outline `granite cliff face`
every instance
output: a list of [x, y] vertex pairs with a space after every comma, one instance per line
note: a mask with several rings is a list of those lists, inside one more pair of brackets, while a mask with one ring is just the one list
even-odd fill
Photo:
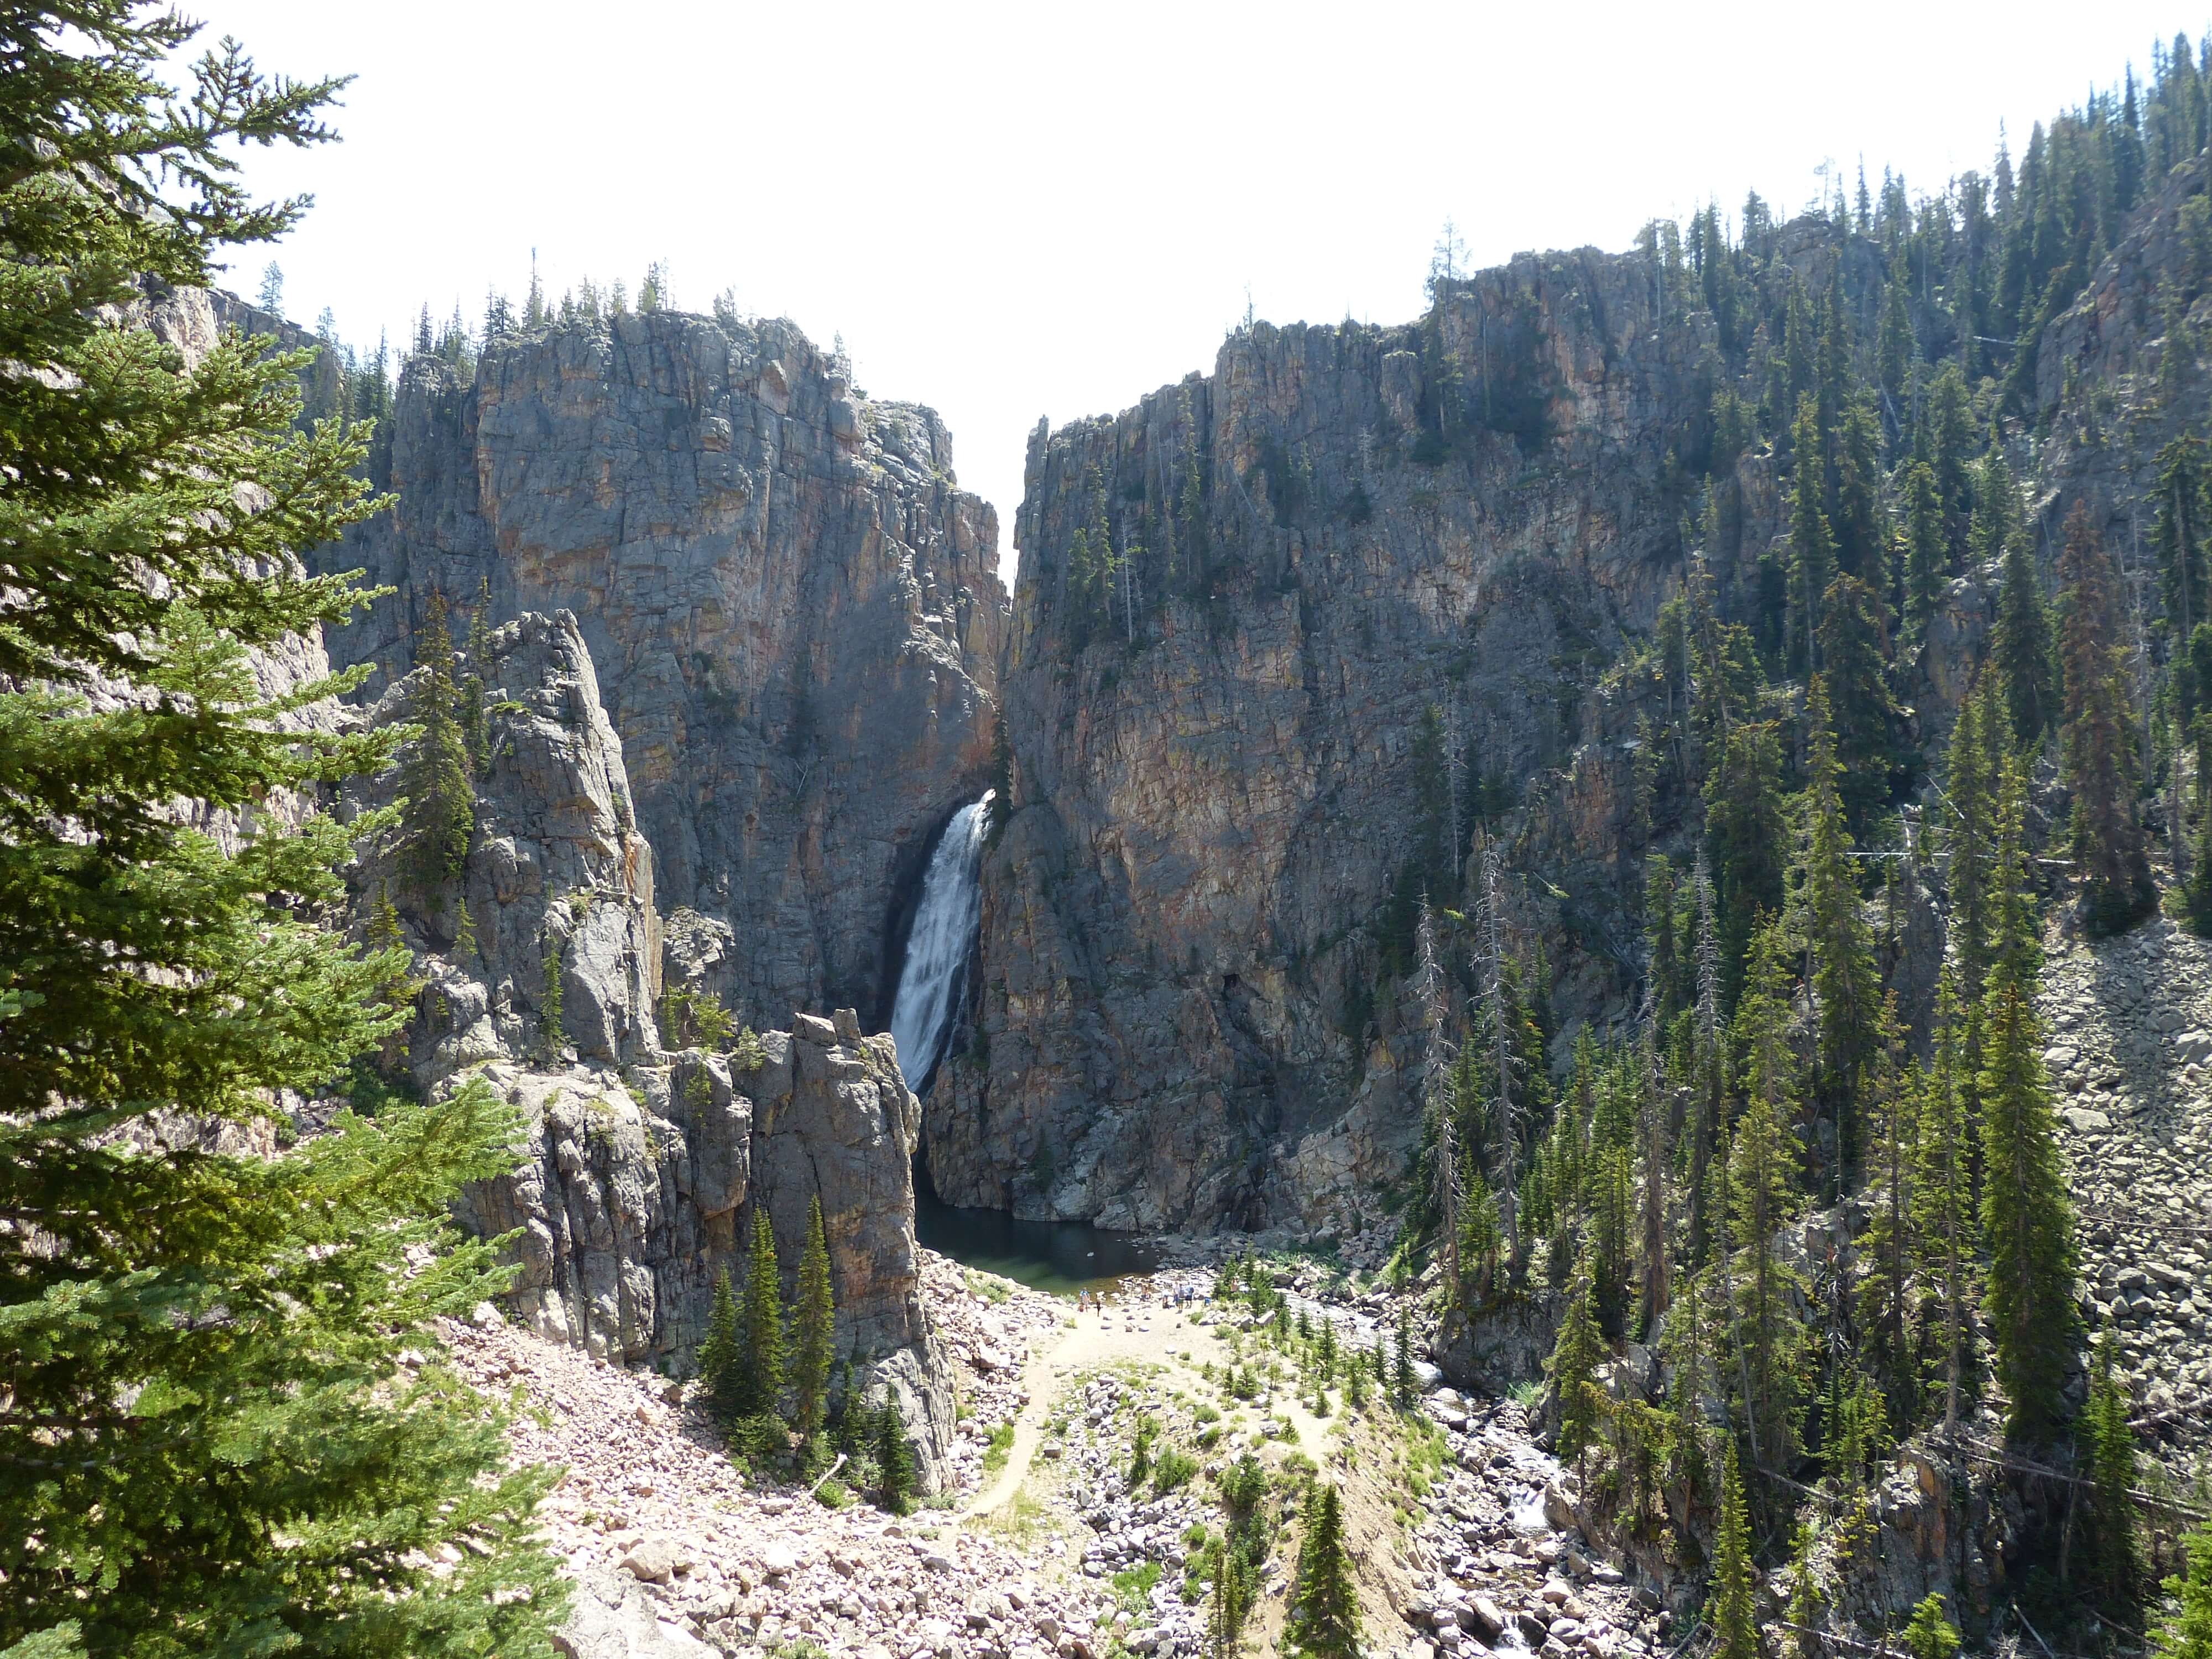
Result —
[[[1595, 726], [1585, 692], [1630, 630], [1646, 628], [1680, 569], [1683, 457], [1705, 442], [1710, 319], [1668, 315], [1647, 261], [1588, 252], [1522, 259], [1453, 287], [1431, 327], [1251, 327], [1225, 343], [1212, 375], [1161, 390], [1122, 416], [1034, 435], [1017, 542], [1023, 556], [1002, 684], [1015, 753], [1017, 812], [987, 864], [981, 982], [970, 1033], [927, 1103], [930, 1169], [948, 1198], [1125, 1225], [1255, 1224], [1291, 1208], [1354, 1224], [1373, 1182], [1401, 1161], [1411, 1127], [1394, 1082], [1406, 1055], [1387, 1016], [1370, 1048], [1358, 1010], [1382, 958], [1375, 925], [1406, 855], [1416, 729], [1431, 705], [1480, 770], [1523, 781], [1567, 769]], [[1603, 812], [1590, 812], [1588, 856], [1610, 862]]]
[[704, 979], [746, 1021], [765, 1026], [793, 1006], [854, 1005], [883, 1024], [896, 900], [916, 880], [927, 839], [959, 803], [978, 793], [988, 758], [993, 684], [1005, 616], [991, 507], [953, 484], [949, 433], [929, 410], [866, 399], [842, 369], [786, 322], [747, 326], [663, 312], [532, 331], [492, 343], [468, 380], [429, 357], [411, 361], [401, 384], [390, 453], [395, 508], [319, 557], [398, 590], [330, 641], [337, 662], [375, 664], [370, 696], [410, 666], [414, 634], [434, 589], [463, 611], [488, 586], [493, 617], [572, 611], [629, 764], [635, 829], [654, 850], [659, 900], [687, 937], [716, 923], [743, 947], [720, 952]]

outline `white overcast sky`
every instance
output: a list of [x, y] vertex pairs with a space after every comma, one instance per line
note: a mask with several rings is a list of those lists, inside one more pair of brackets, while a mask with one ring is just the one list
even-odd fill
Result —
[[[1442, 222], [1452, 218], [1478, 264], [1537, 246], [1626, 246], [1644, 221], [1717, 198], [1732, 213], [1752, 187], [1789, 211], [1810, 199], [1820, 165], [1898, 167], [1917, 187], [1990, 161], [2002, 120], [2018, 155], [2033, 121], [2148, 62], [2151, 40], [2205, 29], [2201, 12], [2145, 3], [1581, 4], [914, 4], [428, 0], [199, 0], [209, 37], [234, 33], [269, 70], [357, 76], [336, 117], [344, 142], [303, 155], [253, 151], [250, 177], [270, 192], [311, 189], [316, 209], [274, 255], [286, 272], [286, 311], [308, 325], [327, 305], [347, 339], [403, 338], [421, 303], [480, 319], [488, 286], [522, 296], [533, 248], [551, 294], [586, 275], [636, 286], [650, 261], [670, 262], [677, 304], [700, 311], [726, 285], [746, 312], [791, 316], [823, 343], [841, 332], [870, 394], [933, 404], [951, 425], [960, 479], [1013, 518], [1029, 428], [1117, 409], [1212, 359], [1247, 301], [1272, 321], [1409, 319]], [[251, 293], [267, 255], [249, 250], [233, 275]]]

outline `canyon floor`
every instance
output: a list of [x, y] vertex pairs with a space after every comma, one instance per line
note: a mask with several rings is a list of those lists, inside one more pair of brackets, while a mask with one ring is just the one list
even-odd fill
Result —
[[[544, 1341], [491, 1314], [447, 1331], [454, 1363], [476, 1385], [512, 1400], [514, 1455], [566, 1471], [544, 1509], [547, 1535], [577, 1587], [561, 1647], [577, 1659], [696, 1659], [711, 1653], [851, 1654], [872, 1659], [1097, 1659], [1127, 1652], [1167, 1659], [1202, 1650], [1206, 1601], [1186, 1568], [1225, 1522], [1216, 1477], [1249, 1450], [1269, 1474], [1273, 1540], [1244, 1645], [1263, 1654], [1279, 1648], [1297, 1553], [1291, 1520], [1302, 1480], [1317, 1468], [1341, 1486], [1370, 1652], [1417, 1659], [1490, 1647], [1632, 1659], [1657, 1647], [1664, 1618], [1633, 1606], [1617, 1574], [1576, 1548], [1556, 1465], [1533, 1445], [1517, 1404], [1467, 1401], [1433, 1383], [1415, 1408], [1300, 1382], [1242, 1300], [1211, 1300], [1212, 1273], [1185, 1268], [1123, 1280], [1106, 1300], [1077, 1306], [926, 1253], [923, 1291], [958, 1375], [962, 1412], [953, 1489], [897, 1517], [857, 1501], [830, 1510], [802, 1488], [757, 1482], [732, 1468], [703, 1413], [681, 1386]], [[1294, 1266], [1276, 1271], [1297, 1314], [1333, 1322], [1345, 1352], [1368, 1350], [1395, 1316], [1383, 1293]], [[1136, 1439], [1148, 1424], [1151, 1470], [1131, 1485]]]

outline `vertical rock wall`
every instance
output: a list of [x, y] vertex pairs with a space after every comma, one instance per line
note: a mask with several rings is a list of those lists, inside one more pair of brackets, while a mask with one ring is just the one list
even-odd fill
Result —
[[494, 616], [573, 611], [629, 765], [637, 828], [654, 850], [661, 907], [721, 923], [743, 946], [721, 954], [705, 981], [757, 1026], [794, 1006], [856, 1005], [878, 1024], [889, 918], [902, 885], [917, 877], [922, 842], [954, 805], [980, 792], [988, 760], [993, 687], [1005, 616], [992, 507], [954, 484], [949, 434], [932, 410], [865, 398], [843, 368], [782, 321], [746, 326], [665, 313], [540, 330], [493, 343], [466, 383], [440, 362], [410, 362], [399, 391], [389, 482], [398, 505], [319, 557], [398, 590], [330, 641], [337, 662], [376, 664], [369, 694], [410, 665], [413, 630], [433, 588], [464, 611], [488, 584]]
[[[930, 1167], [947, 1198], [1121, 1225], [1251, 1224], [1297, 1197], [1267, 1189], [1277, 1152], [1332, 1123], [1364, 1085], [1404, 1147], [1389, 1052], [1367, 1053], [1348, 1031], [1358, 990], [1376, 981], [1375, 923], [1408, 848], [1414, 732], [1434, 704], [1480, 766], [1525, 781], [1571, 766], [1589, 726], [1593, 683], [1676, 579], [1688, 486], [1680, 459], [1703, 442], [1711, 324], [1703, 313], [1669, 316], [1649, 261], [1584, 253], [1528, 258], [1455, 286], [1431, 327], [1251, 327], [1225, 343], [1212, 375], [1161, 390], [1121, 416], [1034, 435], [1017, 539], [1022, 557], [1003, 683], [1020, 807], [987, 866], [982, 981], [970, 1031], [927, 1103]], [[1370, 1123], [1357, 1155], [1305, 1162], [1348, 1171], [1331, 1204], [1354, 1210], [1390, 1168], [1393, 1134]], [[1102, 548], [1122, 562], [1097, 578]]]

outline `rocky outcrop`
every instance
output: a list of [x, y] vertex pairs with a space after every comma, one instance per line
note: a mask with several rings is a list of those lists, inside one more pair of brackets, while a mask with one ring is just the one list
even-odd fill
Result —
[[2046, 325], [2040, 339], [2033, 381], [2036, 418], [2047, 436], [2039, 453], [2040, 552], [2048, 568], [2060, 544], [2065, 517], [2076, 501], [2085, 501], [2108, 538], [2130, 554], [2148, 549], [2159, 450], [2177, 435], [2202, 431], [2212, 401], [2205, 348], [2212, 342], [2212, 258], [2204, 245], [2207, 185], [2212, 179], [2212, 155], [2200, 155], [2177, 166], [2130, 224], [2072, 305]]
[[[2155, 677], [2209, 613], [2206, 595], [2191, 593], [2185, 617], [2168, 593], [2159, 533], [2162, 457], [2176, 441], [2202, 439], [2212, 418], [2212, 160], [2210, 149], [2175, 166], [2148, 204], [2138, 209], [2073, 304], [2045, 325], [2035, 363], [2033, 413], [2038, 431], [2033, 507], [2035, 546], [2046, 576], [2053, 575], [2072, 510], [2082, 505], [2127, 580], [2123, 637], [2143, 742], [2171, 717], [2161, 694], [2153, 714]], [[2146, 815], [2155, 832], [2164, 833], [2176, 802], [2170, 797]]]
[[[426, 1085], [466, 1064], [501, 1057], [579, 1058], [605, 1064], [653, 1063], [660, 1052], [655, 1018], [661, 952], [652, 849], [637, 828], [622, 746], [602, 708], [592, 662], [572, 613], [530, 614], [491, 631], [488, 663], [468, 665], [487, 681], [488, 763], [476, 781], [477, 831], [463, 877], [428, 889], [410, 873], [399, 837], [365, 846], [354, 884], [365, 901], [390, 896], [422, 960], [423, 981], [408, 1056], [419, 1083]], [[386, 726], [411, 719], [425, 670], [390, 686], [367, 715], [371, 724]], [[356, 811], [388, 805], [404, 788], [404, 763], [349, 787], [348, 805]], [[560, 1030], [549, 1031], [544, 1020], [549, 957], [559, 962]], [[465, 902], [474, 943], [459, 942], [462, 902]]]
[[703, 1330], [715, 1277], [726, 1271], [741, 1284], [754, 1206], [766, 1206], [792, 1294], [812, 1203], [819, 1199], [831, 1256], [838, 1355], [854, 1363], [858, 1385], [895, 1394], [916, 1443], [925, 1485], [937, 1490], [955, 1426], [947, 1363], [921, 1299], [911, 1172], [921, 1109], [901, 1079], [890, 1038], [861, 1036], [854, 1011], [840, 1010], [835, 1022], [798, 1014], [793, 1032], [766, 1032], [744, 1056], [687, 1051], [629, 1081], [611, 1072], [548, 1072], [498, 1061], [476, 1073], [518, 1110], [523, 1160], [513, 1175], [472, 1186], [463, 1204], [464, 1222], [483, 1236], [514, 1235], [520, 1276], [510, 1298], [520, 1319], [540, 1334], [607, 1358], [684, 1370]]
[[[953, 1432], [947, 1369], [918, 1294], [911, 1164], [921, 1121], [888, 1036], [865, 1037], [851, 1009], [739, 1043], [735, 1052], [663, 1054], [655, 1015], [663, 951], [651, 850], [636, 825], [622, 744], [602, 708], [592, 661], [573, 614], [527, 614], [490, 632], [486, 661], [465, 665], [487, 680], [488, 760], [477, 781], [477, 830], [463, 876], [425, 890], [392, 838], [365, 845], [354, 878], [362, 919], [383, 896], [394, 899], [421, 984], [404, 1059], [421, 1087], [452, 1087], [480, 1078], [514, 1107], [522, 1127], [516, 1172], [470, 1190], [461, 1219], [480, 1235], [514, 1237], [521, 1275], [511, 1300], [532, 1329], [611, 1360], [684, 1367], [701, 1335], [716, 1274], [744, 1275], [738, 1224], [749, 1205], [766, 1205], [794, 1277], [812, 1201], [821, 1199], [833, 1261], [840, 1353], [897, 1397], [933, 1481]], [[727, 927], [690, 915], [676, 932], [679, 974], [727, 939]], [[367, 717], [382, 726], [410, 719], [427, 669], [390, 685]], [[346, 805], [356, 812], [387, 805], [404, 785], [404, 763], [354, 786]], [[547, 962], [559, 964], [559, 1025], [546, 1020]], [[474, 942], [459, 937], [465, 900]]]
[[1448, 1307], [1433, 1339], [1431, 1355], [1445, 1378], [1459, 1388], [1502, 1398], [1521, 1385], [1542, 1382], [1555, 1342], [1565, 1298], [1547, 1289], [1503, 1297], [1471, 1316], [1462, 1306]]
[[992, 691], [1005, 615], [992, 508], [955, 487], [949, 433], [927, 409], [871, 400], [788, 322], [746, 325], [661, 312], [532, 330], [489, 344], [470, 379], [426, 356], [408, 364], [393, 418], [389, 471], [395, 508], [317, 556], [322, 568], [356, 568], [397, 591], [331, 641], [339, 664], [373, 663], [372, 697], [410, 666], [415, 634], [434, 590], [463, 611], [488, 589], [494, 617], [572, 611], [629, 763], [635, 828], [654, 850], [660, 903], [718, 921], [744, 945], [714, 962], [706, 981], [748, 1023], [765, 1026], [791, 1006], [856, 1006], [886, 1024], [888, 919], [918, 873], [925, 842], [956, 805], [980, 793], [988, 759]]

